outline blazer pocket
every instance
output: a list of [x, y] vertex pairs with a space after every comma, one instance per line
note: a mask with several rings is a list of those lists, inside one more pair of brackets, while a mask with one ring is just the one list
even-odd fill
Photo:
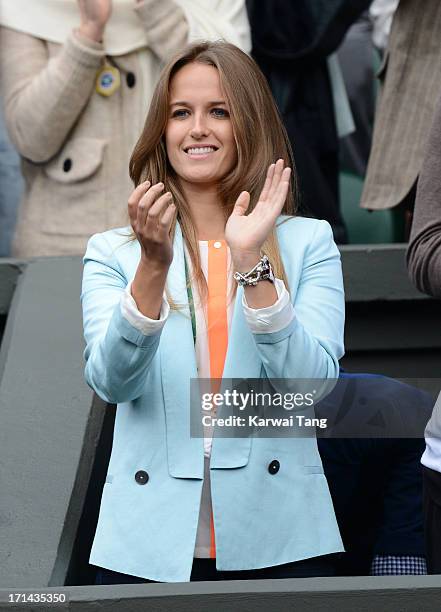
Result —
[[89, 236], [106, 228], [106, 200], [103, 162], [105, 149], [107, 142], [101, 139], [87, 138], [75, 138], [67, 143], [59, 154], [44, 166], [44, 195], [40, 194], [44, 203], [44, 217], [41, 224], [43, 232], [48, 234]]

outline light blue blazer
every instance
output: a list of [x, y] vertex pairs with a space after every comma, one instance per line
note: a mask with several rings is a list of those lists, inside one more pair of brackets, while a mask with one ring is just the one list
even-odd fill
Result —
[[[189, 391], [191, 378], [198, 377], [185, 280], [183, 241], [179, 226], [174, 238], [174, 256], [167, 280], [169, 292], [177, 303], [186, 305], [182, 311], [171, 311], [161, 333], [146, 337], [123, 318], [119, 304], [122, 292], [135, 274], [140, 255], [139, 243], [127, 240], [127, 231], [114, 230], [91, 237], [85, 257], [82, 299], [84, 317], [86, 382], [107, 402], [118, 404], [112, 452], [102, 497], [99, 520], [90, 557], [93, 564], [116, 571], [158, 581], [173, 582], [189, 581], [192, 566], [204, 470], [203, 438], [190, 437]], [[218, 570], [241, 570], [267, 567], [344, 550], [315, 438], [221, 438], [214, 436], [210, 466], [213, 511], [216, 540], [216, 563]], [[225, 378], [338, 378], [338, 360], [343, 356], [344, 298], [340, 257], [328, 222], [292, 217], [278, 227], [278, 237], [296, 317], [286, 328], [275, 333], [253, 334], [248, 328], [242, 309], [242, 288], [238, 287], [224, 371]], [[141, 469], [149, 475], [147, 484], [138, 484], [134, 475]], [[280, 470], [274, 475], [267, 468], [274, 459], [280, 462]]]

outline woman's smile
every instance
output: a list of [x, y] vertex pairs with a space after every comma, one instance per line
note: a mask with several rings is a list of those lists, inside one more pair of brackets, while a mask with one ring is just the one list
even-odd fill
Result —
[[212, 154], [219, 150], [215, 147], [209, 145], [207, 146], [197, 146], [199, 147], [194, 146], [184, 149], [185, 153], [191, 158], [197, 160], [206, 159]]

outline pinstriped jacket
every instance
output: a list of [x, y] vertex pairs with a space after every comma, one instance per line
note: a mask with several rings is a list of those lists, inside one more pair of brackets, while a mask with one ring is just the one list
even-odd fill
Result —
[[411, 190], [420, 172], [437, 100], [441, 87], [441, 2], [437, 0], [401, 0], [394, 17], [387, 51], [378, 75], [384, 81], [377, 105], [372, 147], [360, 206], [367, 209], [385, 209], [397, 206]]

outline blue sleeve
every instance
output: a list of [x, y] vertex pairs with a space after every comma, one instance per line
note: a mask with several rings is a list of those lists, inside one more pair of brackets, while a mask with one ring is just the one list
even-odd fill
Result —
[[340, 253], [333, 240], [332, 231], [328, 223], [320, 220], [305, 254], [301, 276], [297, 288], [290, 286], [291, 296], [294, 305], [295, 317], [287, 327], [275, 333], [253, 334], [268, 378], [306, 379], [311, 378], [337, 378], [339, 374], [339, 359], [344, 355], [344, 333], [345, 305]]
[[128, 282], [119, 265], [113, 249], [103, 234], [97, 234], [90, 239], [84, 259], [84, 267], [82, 291], [83, 322], [86, 347], [84, 355], [86, 360], [85, 376], [88, 384], [101, 398], [110, 403], [126, 402], [137, 398], [142, 394], [146, 383], [147, 372], [158, 347], [161, 331], [151, 335], [145, 335], [130, 324], [122, 315], [120, 301]]

